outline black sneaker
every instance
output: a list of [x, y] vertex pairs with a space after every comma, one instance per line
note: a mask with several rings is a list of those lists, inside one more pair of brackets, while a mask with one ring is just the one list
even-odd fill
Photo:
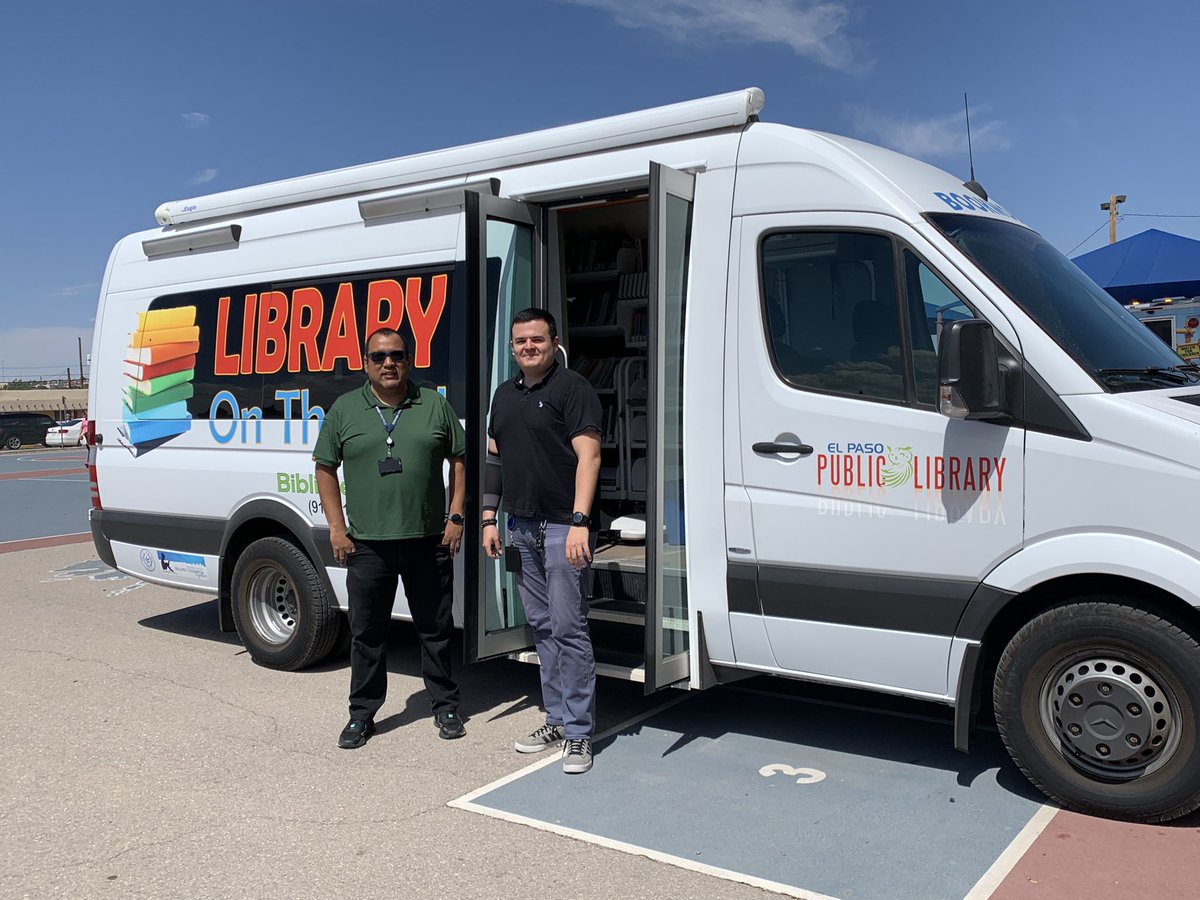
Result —
[[465, 735], [465, 729], [461, 718], [455, 710], [435, 712], [434, 721], [439, 730], [439, 736], [444, 739], [456, 739]]
[[365, 720], [352, 718], [342, 731], [338, 741], [339, 748], [346, 749], [353, 749], [362, 747], [375, 732], [375, 725], [372, 719]]

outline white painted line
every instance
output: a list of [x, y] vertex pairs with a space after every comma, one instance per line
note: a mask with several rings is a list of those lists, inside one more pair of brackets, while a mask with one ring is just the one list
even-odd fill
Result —
[[986, 900], [1004, 880], [1059, 810], [1055, 807], [1043, 805], [1039, 809], [966, 896], [963, 900]]
[[[547, 753], [548, 758], [540, 760], [474, 791], [448, 802], [447, 806], [530, 827], [563, 836], [729, 881], [744, 884], [802, 900], [838, 900], [827, 895], [804, 890], [788, 885], [639, 846], [485, 806], [474, 802], [477, 798], [537, 770], [560, 761], [559, 754]], [[679, 697], [617, 725], [596, 737], [597, 741], [624, 730], [689, 698], [692, 694], [686, 693]]]
[[792, 886], [721, 868], [581, 831], [474, 804], [460, 799], [448, 802], [448, 806], [482, 814], [490, 817], [524, 825], [606, 848], [649, 859], [725, 880], [744, 884], [787, 896], [809, 900], [837, 900], [829, 896], [800, 889]]

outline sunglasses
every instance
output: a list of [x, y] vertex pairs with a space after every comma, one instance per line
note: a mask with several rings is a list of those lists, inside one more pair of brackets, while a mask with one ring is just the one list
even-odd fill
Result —
[[401, 350], [379, 351], [371, 351], [366, 354], [369, 360], [376, 365], [382, 365], [388, 359], [397, 364], [404, 362], [408, 354], [407, 350], [399, 349]]

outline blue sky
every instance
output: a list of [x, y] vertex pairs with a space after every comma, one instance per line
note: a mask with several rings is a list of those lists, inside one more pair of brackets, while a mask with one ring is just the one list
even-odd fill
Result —
[[0, 3], [0, 260], [7, 276], [0, 299], [0, 378], [77, 371], [77, 337], [88, 350], [100, 279], [111, 247], [125, 233], [154, 227], [153, 210], [169, 200], [572, 122], [756, 85], [766, 92], [765, 120], [845, 134], [903, 151], [967, 178], [963, 93], [969, 94], [976, 177], [993, 197], [1071, 256], [1105, 245], [1107, 217], [1098, 207], [1112, 193], [1126, 193], [1118, 237], [1156, 228], [1200, 239], [1200, 122], [1195, 55], [1200, 9], [1194, 2], [873, 0], [653, 0], [523, 0], [434, 3], [250, 0], [70, 2]]

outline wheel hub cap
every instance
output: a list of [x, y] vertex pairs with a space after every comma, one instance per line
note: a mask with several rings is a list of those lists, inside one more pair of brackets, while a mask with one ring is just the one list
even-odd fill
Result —
[[1167, 751], [1173, 732], [1173, 715], [1166, 693], [1147, 672], [1127, 662], [1106, 658], [1092, 658], [1066, 666], [1048, 685], [1045, 710], [1067, 756], [1081, 768], [1110, 779], [1137, 778]]

